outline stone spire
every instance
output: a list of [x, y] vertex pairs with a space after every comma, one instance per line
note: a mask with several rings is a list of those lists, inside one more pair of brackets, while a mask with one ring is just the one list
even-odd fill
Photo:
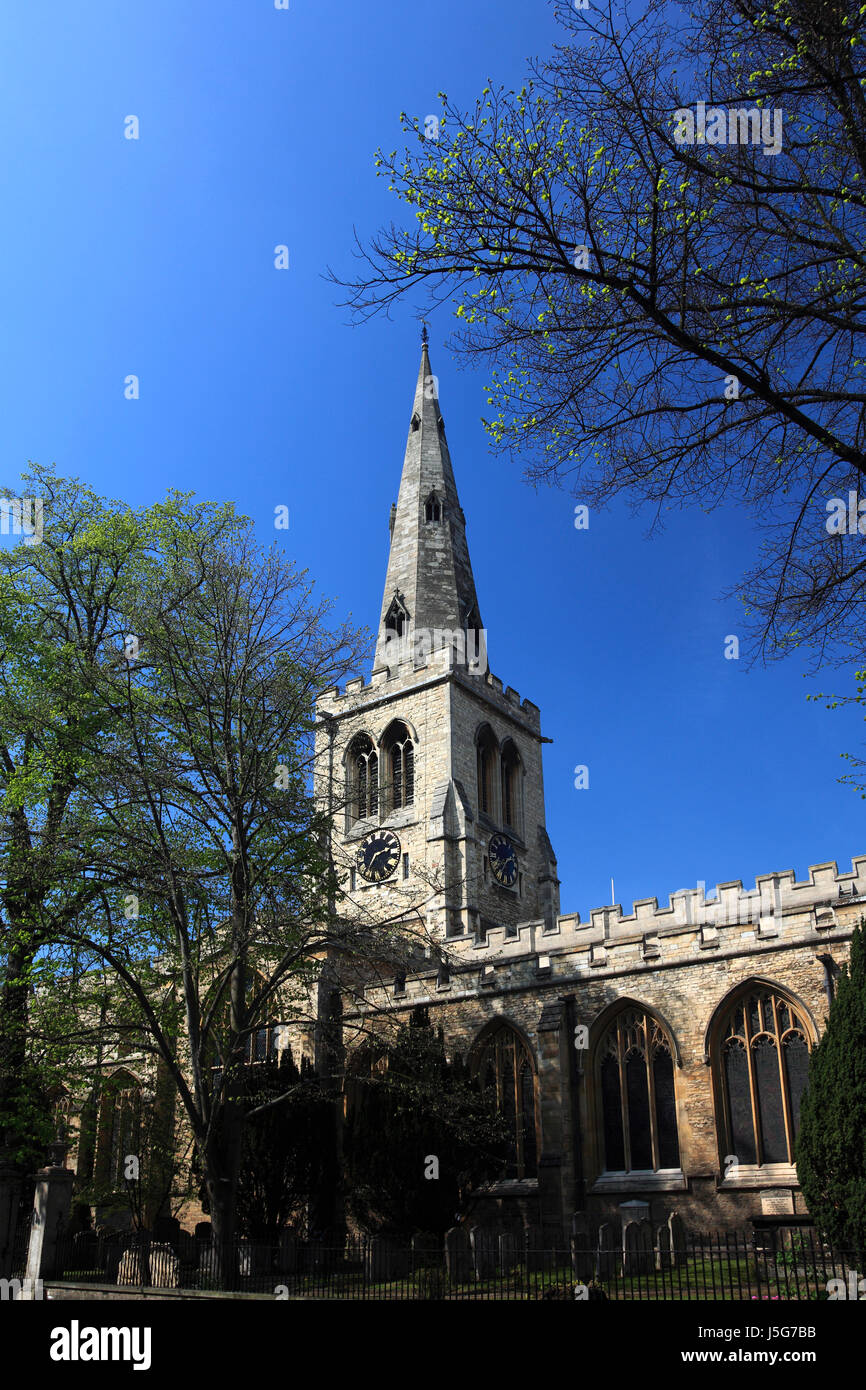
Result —
[[480, 630], [481, 621], [466, 538], [464, 515], [460, 506], [436, 390], [436, 381], [431, 372], [425, 327], [422, 337], [422, 350], [396, 511], [392, 507], [390, 552], [378, 634], [375, 666], [393, 665], [393, 638], [395, 631], [414, 640], [416, 652], [421, 633], [428, 633], [429, 649], [446, 645], [448, 640], [433, 639], [434, 631]]

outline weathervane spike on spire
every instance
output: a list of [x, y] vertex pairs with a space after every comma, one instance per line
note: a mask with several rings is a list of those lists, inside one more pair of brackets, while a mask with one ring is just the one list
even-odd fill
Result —
[[422, 345], [427, 345], [428, 341], [428, 330], [426, 322], [422, 320], [422, 328], [421, 337]]

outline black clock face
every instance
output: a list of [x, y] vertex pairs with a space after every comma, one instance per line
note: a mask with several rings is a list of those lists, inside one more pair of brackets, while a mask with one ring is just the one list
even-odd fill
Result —
[[517, 880], [518, 872], [518, 863], [515, 848], [507, 837], [501, 834], [495, 834], [489, 842], [488, 852], [491, 869], [496, 880], [501, 884], [508, 887], [513, 887]]
[[357, 853], [357, 868], [362, 877], [371, 882], [381, 882], [390, 877], [395, 871], [400, 859], [401, 845], [398, 837], [392, 831], [377, 829], [369, 834], [362, 840]]

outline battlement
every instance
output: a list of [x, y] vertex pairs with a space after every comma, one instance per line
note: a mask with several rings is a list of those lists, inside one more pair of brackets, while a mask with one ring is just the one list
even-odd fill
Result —
[[694, 951], [751, 949], [751, 943], [810, 933], [823, 933], [851, 925], [853, 914], [838, 911], [866, 898], [866, 855], [852, 859], [852, 872], [839, 872], [835, 862], [810, 866], [807, 879], [798, 883], [793, 871], [758, 876], [753, 890], [744, 890], [741, 881], [720, 884], [708, 895], [703, 884], [671, 893], [668, 905], [660, 908], [656, 897], [635, 901], [631, 914], [623, 914], [621, 904], [592, 909], [587, 922], [577, 913], [559, 915], [554, 928], [546, 931], [544, 922], [526, 922], [509, 931], [506, 927], [490, 927], [483, 939], [455, 939], [453, 946], [462, 958], [504, 961], [537, 953], [555, 958], [567, 954], [572, 968], [628, 965], [680, 957]]
[[357, 677], [348, 681], [344, 688], [334, 686], [322, 692], [316, 705], [319, 715], [341, 716], [363, 705], [368, 697], [373, 700], [388, 696], [449, 674], [458, 674], [465, 687], [471, 690], [475, 686], [482, 688], [486, 697], [502, 707], [503, 712], [515, 711], [535, 730], [540, 730], [540, 711], [538, 706], [528, 699], [523, 699], [513, 687], [505, 687], [501, 679], [489, 672], [475, 672], [455, 658], [453, 651], [446, 646], [431, 651], [422, 665], [408, 659], [395, 667], [380, 666], [374, 669], [368, 679]]

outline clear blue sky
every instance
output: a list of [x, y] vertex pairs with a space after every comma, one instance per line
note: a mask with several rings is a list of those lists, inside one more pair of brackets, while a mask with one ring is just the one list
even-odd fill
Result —
[[[352, 329], [322, 273], [328, 264], [349, 271], [353, 226], [363, 235], [400, 212], [372, 167], [374, 148], [398, 146], [400, 110], [423, 116], [437, 110], [436, 91], [469, 103], [487, 82], [521, 83], [527, 56], [547, 51], [558, 31], [543, 0], [441, 0], [432, 4], [292, 1], [287, 13], [268, 0], [85, 0], [7, 0], [0, 15], [0, 194], [4, 211], [0, 361], [0, 481], [14, 485], [27, 460], [51, 461], [109, 495], [140, 505], [177, 486], [209, 499], [233, 498], [270, 543], [275, 505], [290, 506], [286, 547], [359, 623], [376, 624], [384, 579], [389, 507], [396, 494], [418, 361], [417, 303], [386, 321]], [[563, 879], [563, 909], [582, 912], [609, 901], [611, 875], [622, 904], [704, 881], [708, 884], [807, 865], [866, 851], [862, 800], [839, 783], [841, 750], [861, 744], [862, 718], [806, 702], [807, 691], [828, 688], [794, 661], [765, 671], [723, 659], [724, 637], [739, 630], [738, 605], [718, 599], [751, 559], [760, 535], [740, 514], [676, 513], [663, 536], [646, 539], [647, 522], [615, 507], [577, 532], [568, 494], [528, 489], [516, 469], [490, 454], [479, 420], [487, 405], [483, 376], [459, 369], [444, 348], [453, 321], [442, 311], [431, 319], [431, 345], [494, 672], [541, 706], [545, 732], [548, 823]], [[140, 376], [140, 400], [126, 401], [122, 385], [130, 372]], [[290, 270], [274, 270], [273, 247], [289, 246]], [[572, 786], [576, 764], [589, 766], [589, 789]], [[126, 116], [140, 118], [140, 140], [124, 139]]]

